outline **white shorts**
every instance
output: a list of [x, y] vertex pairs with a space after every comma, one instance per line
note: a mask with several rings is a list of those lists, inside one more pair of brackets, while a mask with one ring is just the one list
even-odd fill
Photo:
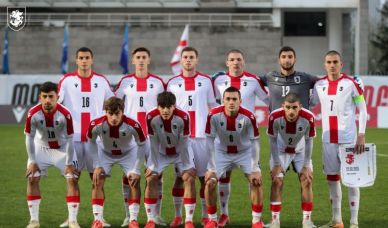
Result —
[[204, 177], [207, 170], [208, 159], [207, 154], [206, 139], [204, 138], [190, 138], [189, 142], [189, 146], [192, 149], [194, 157], [194, 162], [197, 176], [200, 177]]
[[335, 175], [340, 174], [341, 166], [340, 156], [339, 152], [339, 148], [340, 144], [327, 143], [323, 142], [322, 141], [323, 153], [323, 168], [325, 175]]
[[217, 177], [220, 178], [224, 176], [227, 171], [231, 171], [233, 168], [240, 167], [244, 173], [244, 174], [248, 175], [252, 173], [251, 160], [252, 155], [251, 152], [251, 148], [244, 150], [237, 153], [228, 153], [216, 149], [215, 154], [215, 162], [217, 173]]
[[[64, 175], [64, 171], [66, 163], [66, 153], [63, 148], [57, 149], [51, 149], [44, 146], [39, 145], [35, 145], [35, 150], [36, 156], [35, 160], [40, 170], [40, 176], [47, 176], [48, 174], [48, 169], [50, 166], [54, 166], [60, 170], [62, 175]], [[74, 154], [73, 159], [73, 164], [77, 169], [77, 158]], [[28, 160], [27, 165], [27, 167], [30, 162], [30, 160]]]
[[104, 152], [100, 146], [98, 146], [98, 154], [100, 162], [100, 166], [104, 169], [106, 175], [109, 176], [112, 168], [114, 164], [118, 164], [121, 168], [127, 177], [130, 173], [134, 173], [139, 175], [141, 174], [140, 169], [140, 168], [137, 169], [135, 168], [137, 156], [137, 151], [138, 147], [135, 147], [128, 151], [123, 153], [120, 155], [108, 155], [109, 152]]
[[[289, 167], [293, 161], [294, 167], [297, 173], [300, 173], [304, 166], [304, 160], [305, 154], [304, 152], [294, 153], [289, 153], [279, 152], [279, 156], [282, 168], [283, 168], [284, 172], [285, 173]], [[271, 154], [270, 163], [270, 170], [272, 170], [274, 166], [274, 162]], [[311, 169], [313, 168], [311, 158], [310, 161], [310, 165]]]
[[193, 153], [190, 147], [188, 148], [189, 156], [189, 161], [190, 161], [188, 165], [183, 165], [179, 154], [173, 155], [166, 155], [159, 153], [159, 156], [158, 165], [154, 171], [158, 172], [160, 174], [163, 172], [168, 165], [174, 164], [175, 169], [175, 173], [177, 176], [181, 176], [183, 172], [184, 171], [193, 168], [195, 168], [194, 162], [194, 158]]
[[90, 151], [88, 151], [89, 147], [89, 141], [85, 142], [78, 141], [74, 141], [73, 143], [74, 147], [74, 150], [77, 156], [78, 162], [78, 170], [81, 171], [84, 169], [86, 169], [89, 173], [93, 173], [93, 160], [92, 155]]

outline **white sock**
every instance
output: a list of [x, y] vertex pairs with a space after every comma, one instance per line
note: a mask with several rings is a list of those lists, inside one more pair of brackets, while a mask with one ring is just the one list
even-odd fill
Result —
[[358, 224], [358, 216], [360, 197], [360, 192], [359, 188], [348, 188], [348, 193], [349, 205], [351, 216], [350, 223], [353, 224]]
[[185, 215], [185, 222], [192, 221], [193, 221], [193, 217], [195, 210], [196, 203], [196, 199], [194, 198], [184, 198]]
[[146, 211], [147, 217], [147, 221], [153, 221], [155, 216], [155, 210], [156, 206], [157, 198], [145, 198], [144, 203]]
[[230, 194], [231, 189], [231, 185], [230, 182], [226, 183], [219, 182], [219, 188], [218, 186], [219, 191], [220, 201], [220, 205], [221, 213], [227, 215], [229, 214], [228, 209], [228, 205]]
[[93, 204], [92, 207], [93, 208], [94, 220], [98, 220], [102, 221], [103, 217], [103, 213], [102, 215], [103, 210], [103, 206], [101, 205]]
[[131, 201], [127, 204], [129, 204], [128, 210], [129, 208], [130, 221], [136, 220], [137, 222], [140, 206], [140, 202], [138, 201]]
[[280, 221], [280, 217], [281, 207], [282, 207], [281, 202], [271, 202], [270, 204], [272, 219], [274, 221]]
[[79, 209], [80, 196], [67, 196], [66, 198], [68, 209], [68, 218], [69, 222], [75, 222], [77, 221], [77, 217]]
[[160, 216], [161, 214], [162, 201], [163, 195], [163, 180], [161, 177], [158, 182], [158, 198], [155, 210], [156, 211], [155, 214], [156, 215]]
[[254, 224], [261, 221], [262, 211], [262, 207], [264, 206], [260, 205], [256, 205], [252, 204], [252, 224]]
[[27, 196], [28, 200], [27, 201], [30, 214], [30, 220], [39, 221], [39, 208], [41, 200], [40, 196]]
[[124, 183], [124, 179], [123, 181], [122, 186], [122, 193], [124, 201], [124, 208], [126, 216], [126, 217], [130, 217], [129, 211], [128, 198], [129, 200], [130, 190], [130, 186], [128, 184]]
[[201, 210], [202, 214], [202, 218], [206, 218], [208, 217], [207, 210], [206, 202], [205, 198], [201, 198], [201, 204], [202, 212]]
[[337, 223], [341, 223], [342, 221], [341, 205], [342, 197], [342, 192], [341, 188], [340, 181], [328, 181], [330, 192], [330, 197], [332, 205], [332, 220]]

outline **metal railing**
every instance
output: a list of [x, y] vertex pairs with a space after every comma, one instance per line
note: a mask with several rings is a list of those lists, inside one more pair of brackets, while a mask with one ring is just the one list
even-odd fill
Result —
[[[253, 14], [239, 13], [145, 13], [147, 14], [141, 13], [27, 13], [27, 26], [63, 26], [67, 24], [71, 26], [120, 26], [125, 23], [129, 23], [133, 26], [164, 26], [168, 27], [175, 26], [181, 26], [187, 24], [195, 26], [242, 26], [249, 27], [272, 26], [272, 13], [257, 13]], [[7, 15], [3, 13], [4, 14], [0, 14], [0, 24], [7, 24]]]

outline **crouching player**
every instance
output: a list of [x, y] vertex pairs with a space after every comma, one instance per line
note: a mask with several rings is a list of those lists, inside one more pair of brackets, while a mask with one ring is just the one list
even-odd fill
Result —
[[316, 135], [314, 121], [314, 115], [308, 110], [301, 107], [301, 102], [299, 96], [294, 93], [288, 93], [285, 97], [281, 108], [274, 110], [269, 117], [269, 123], [267, 133], [270, 137], [270, 151], [271, 155], [270, 164], [272, 181], [270, 198], [271, 202], [272, 220], [269, 228], [280, 228], [281, 195], [283, 186], [283, 179], [286, 172], [292, 161], [299, 176], [301, 187], [302, 200], [301, 207], [303, 211], [303, 228], [310, 228], [315, 227], [312, 222], [311, 218], [311, 214], [313, 207], [313, 202], [312, 181], [313, 177], [311, 157], [313, 144], [313, 139]]
[[[140, 194], [140, 167], [144, 158], [144, 151], [146, 138], [139, 123], [123, 114], [124, 104], [122, 100], [115, 97], [110, 97], [104, 104], [105, 115], [92, 121], [89, 126], [88, 135], [90, 142], [90, 150], [93, 154], [93, 164], [94, 168], [93, 179], [93, 184], [97, 187], [92, 190], [92, 203], [94, 218], [92, 228], [103, 228], [103, 222], [102, 214], [104, 202], [104, 189], [105, 178], [109, 175], [114, 164], [119, 164], [126, 175], [131, 188], [131, 195], [128, 200], [130, 216], [130, 223], [128, 227], [138, 228], [137, 216], [139, 212]], [[100, 140], [97, 141], [98, 136]]]
[[190, 132], [190, 128], [189, 117], [187, 113], [175, 107], [176, 102], [176, 98], [174, 94], [170, 92], [161, 92], [157, 98], [157, 108], [151, 111], [147, 115], [147, 128], [151, 147], [151, 151], [147, 163], [146, 177], [147, 183], [144, 202], [148, 220], [145, 228], [155, 228], [155, 210], [158, 194], [158, 177], [168, 165], [173, 164], [177, 167], [178, 173], [182, 178], [184, 182], [184, 204], [186, 215], [185, 224], [185, 228], [195, 228], [192, 221], [196, 203], [195, 184], [196, 173], [194, 167], [193, 156], [192, 152], [189, 148], [188, 143]]
[[206, 184], [205, 193], [206, 202], [208, 211], [209, 221], [204, 227], [211, 228], [217, 227], [217, 215], [216, 200], [217, 191], [216, 187], [218, 178], [222, 177], [225, 173], [235, 167], [241, 167], [250, 184], [250, 194], [252, 206], [252, 228], [262, 228], [263, 224], [261, 219], [263, 198], [261, 170], [259, 164], [259, 132], [254, 114], [241, 106], [241, 95], [239, 90], [234, 87], [228, 87], [223, 94], [223, 105], [212, 109], [208, 117], [206, 127], [208, 154], [209, 159], [208, 170], [205, 176], [205, 180]]
[[67, 181], [67, 200], [69, 216], [69, 228], [79, 228], [77, 221], [77, 217], [80, 199], [79, 194], [78, 179], [79, 173], [76, 169], [76, 159], [74, 158], [73, 141], [72, 143], [73, 131], [72, 117], [68, 109], [57, 102], [58, 98], [58, 94], [57, 85], [51, 82], [44, 82], [40, 88], [39, 97], [40, 103], [29, 110], [25, 125], [26, 147], [28, 158], [26, 177], [28, 178], [27, 193], [27, 200], [31, 218], [27, 228], [39, 228], [39, 207], [41, 199], [39, 186], [40, 176], [46, 176], [49, 166], [54, 166], [58, 168], [65, 177]]

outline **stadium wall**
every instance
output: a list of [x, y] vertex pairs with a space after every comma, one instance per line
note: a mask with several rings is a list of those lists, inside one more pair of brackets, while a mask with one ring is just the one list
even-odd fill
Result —
[[[62, 75], [10, 75], [8, 76], [0, 76], [0, 124], [9, 123], [24, 123], [27, 114], [28, 108], [37, 103], [38, 103], [38, 94], [40, 85], [46, 81], [58, 82], [61, 76]], [[364, 94], [368, 110], [368, 114], [367, 127], [372, 128], [388, 128], [388, 77], [374, 76], [362, 76], [361, 78], [364, 84]], [[257, 101], [256, 110], [256, 116], [260, 126], [266, 126], [268, 119], [268, 108], [261, 103]], [[109, 75], [107, 77], [111, 84], [112, 88], [114, 88], [121, 78], [121, 75]], [[319, 105], [312, 110], [315, 113], [317, 125], [321, 126], [321, 117]], [[163, 76], [164, 81], [166, 82], [170, 76]]]

